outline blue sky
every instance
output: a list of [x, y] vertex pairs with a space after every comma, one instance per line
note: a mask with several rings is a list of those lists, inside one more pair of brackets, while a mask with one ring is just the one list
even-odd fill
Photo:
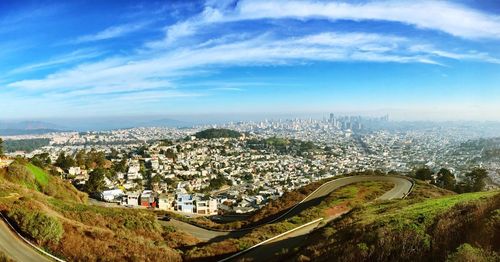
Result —
[[268, 1], [261, 0], [219, 1], [21, 1], [0, 1], [0, 119], [151, 115], [242, 114], [313, 114], [333, 112], [352, 114], [380, 115], [389, 113], [393, 119], [458, 120], [500, 120], [500, 4], [496, 1]]

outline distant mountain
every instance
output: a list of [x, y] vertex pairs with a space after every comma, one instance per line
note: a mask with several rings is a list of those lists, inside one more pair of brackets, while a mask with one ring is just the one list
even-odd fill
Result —
[[34, 135], [50, 133], [59, 132], [64, 132], [64, 130], [52, 129], [0, 129], [0, 135], [6, 136], [23, 135]]
[[[73, 130], [80, 131], [98, 131], [130, 128], [139, 127], [189, 127], [193, 125], [192, 123], [166, 118], [138, 117], [102, 117], [100, 118], [78, 118], [56, 119], [51, 120], [51, 122], [37, 121], [0, 121], [0, 135], [14, 135], [37, 134], [41, 134], [51, 132], [56, 132]], [[58, 124], [51, 123], [52, 121]]]
[[0, 121], [0, 129], [10, 129], [31, 130], [48, 129], [57, 130], [64, 130], [65, 128], [61, 126], [51, 123], [40, 121]]
[[39, 121], [0, 121], [0, 135], [18, 135], [37, 134], [41, 134], [53, 132], [57, 132], [66, 131], [67, 129], [61, 126], [51, 123]]

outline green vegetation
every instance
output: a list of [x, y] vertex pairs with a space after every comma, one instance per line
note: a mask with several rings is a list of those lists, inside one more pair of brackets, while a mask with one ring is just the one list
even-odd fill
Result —
[[468, 262], [472, 261], [479, 262], [491, 262], [500, 261], [500, 256], [496, 253], [489, 251], [489, 252], [480, 248], [474, 247], [467, 243], [458, 246], [457, 251], [448, 256], [447, 261], [452, 262]]
[[34, 155], [30, 160], [31, 163], [36, 166], [44, 169], [49, 167], [51, 163], [51, 161], [50, 157], [48, 153], [42, 153], [40, 154]]
[[226, 129], [217, 129], [213, 128], [211, 129], [207, 129], [196, 133], [194, 136], [199, 139], [207, 139], [226, 138], [237, 138], [241, 137], [241, 133], [237, 131]]
[[72, 186], [63, 181], [59, 177], [51, 175], [44, 170], [23, 160], [19, 159], [7, 169], [0, 169], [0, 210], [23, 235], [36, 243], [44, 249], [68, 261], [181, 261], [180, 250], [192, 245], [196, 245], [200, 241], [186, 233], [175, 231], [161, 226], [158, 222], [155, 214], [148, 210], [100, 207], [86, 204], [86, 194], [79, 192]]
[[67, 155], [63, 152], [61, 152], [56, 160], [56, 161], [55, 165], [66, 171], [71, 167], [75, 166], [76, 164], [76, 163], [75, 159], [68, 155]]
[[232, 183], [232, 181], [228, 179], [226, 179], [223, 175], [219, 175], [215, 178], [210, 180], [209, 184], [210, 185], [202, 190], [204, 192], [209, 192], [220, 189], [222, 187], [226, 185], [231, 185]]
[[64, 232], [62, 225], [60, 221], [53, 217], [40, 212], [26, 209], [22, 208], [18, 208], [11, 210], [7, 213], [8, 219], [15, 221], [20, 230], [29, 236], [31, 239], [35, 240], [40, 244], [50, 242], [57, 243], [61, 239]]
[[34, 176], [37, 183], [41, 186], [47, 186], [47, 185], [49, 181], [49, 176], [45, 171], [38, 167], [30, 163], [26, 165], [26, 167]]
[[38, 138], [34, 139], [28, 139], [12, 140], [8, 140], [4, 141], [4, 143], [5, 151], [9, 152], [22, 151], [30, 152], [34, 150], [50, 144], [50, 139], [42, 138]]
[[198, 246], [186, 252], [184, 259], [188, 261], [200, 259], [216, 259], [228, 254], [243, 250], [264, 240], [289, 230], [320, 217], [327, 218], [338, 216], [353, 207], [365, 202], [373, 200], [380, 196], [389, 189], [393, 187], [391, 183], [377, 182], [362, 182], [343, 187], [333, 192], [327, 197], [323, 199], [318, 199], [318, 205], [313, 205], [309, 208], [300, 211], [295, 215], [283, 221], [270, 224], [266, 224], [253, 230], [249, 233], [237, 239], [229, 239], [219, 242]]
[[102, 168], [99, 168], [94, 170], [89, 174], [89, 178], [85, 185], [84, 190], [86, 192], [90, 194], [96, 194], [102, 192], [105, 188], [105, 178], [107, 174], [107, 170], [106, 170]]
[[63, 152], [61, 152], [56, 160], [55, 166], [62, 168], [63, 170], [67, 170], [71, 167], [78, 166], [86, 169], [90, 169], [103, 168], [110, 169], [112, 166], [112, 162], [106, 159], [106, 154], [102, 151], [98, 151], [94, 149], [88, 151], [82, 150], [78, 151], [74, 156], [67, 155]]
[[[465, 177], [459, 182], [456, 181], [455, 177], [450, 170], [443, 168], [441, 169], [435, 174], [429, 168], [425, 167], [416, 170], [413, 176], [417, 179], [424, 181], [429, 181], [433, 184], [440, 187], [445, 189], [454, 191], [458, 193], [477, 192], [483, 191], [486, 185], [484, 181], [487, 177], [487, 170], [480, 168], [476, 168], [469, 172], [465, 174]], [[435, 180], [433, 175], [437, 176]]]
[[3, 154], [3, 150], [4, 144], [3, 146], [4, 143], [2, 138], [0, 138], [0, 156], [3, 156], [4, 152]]
[[280, 154], [284, 154], [301, 155], [305, 153], [317, 152], [321, 150], [319, 147], [312, 142], [308, 141], [304, 141], [293, 139], [277, 137], [270, 137], [272, 138], [260, 139], [252, 139], [248, 140], [247, 145], [250, 148], [256, 150], [269, 150]]
[[70, 201], [85, 202], [87, 198], [86, 194], [80, 192], [76, 189], [68, 182], [63, 180], [58, 177], [50, 175], [44, 170], [24, 160], [20, 159], [13, 162], [8, 168], [7, 172], [0, 175], [0, 180], [3, 179], [12, 183], [22, 186], [22, 187], [40, 192], [49, 196]]
[[[357, 206], [352, 212], [316, 231], [309, 237], [310, 241], [297, 251], [287, 255], [291, 257], [299, 257], [303, 260], [326, 261], [336, 260], [341, 261], [443, 261], [462, 244], [469, 243], [484, 250], [485, 257], [490, 257], [491, 252], [498, 252], [497, 240], [500, 236], [500, 194], [496, 192], [478, 192], [427, 199], [423, 198], [416, 198], [398, 201], [386, 201]], [[454, 259], [465, 255], [463, 246], [449, 258]], [[465, 260], [469, 261], [482, 261], [480, 260]]]

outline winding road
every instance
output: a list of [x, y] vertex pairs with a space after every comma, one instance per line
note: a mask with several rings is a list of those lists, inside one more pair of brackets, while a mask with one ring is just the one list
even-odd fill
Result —
[[[0, 214], [0, 252], [7, 256], [9, 258], [15, 261], [22, 262], [44, 262], [55, 261], [43, 255], [39, 252], [33, 247], [23, 240], [21, 236], [17, 234], [11, 226], [7, 223], [3, 214]], [[4, 168], [10, 165], [13, 161], [11, 160], [4, 161], [0, 167], [0, 168]], [[12, 194], [8, 197], [16, 196], [16, 194]]]
[[[383, 194], [379, 199], [384, 200], [403, 198], [411, 191], [413, 184], [411, 180], [402, 177], [386, 176], [353, 176], [336, 179], [325, 183], [319, 187], [313, 192], [282, 215], [268, 223], [273, 223], [296, 215], [302, 211], [312, 206], [319, 204], [319, 202], [333, 191], [341, 187], [358, 182], [373, 181], [381, 181], [390, 182], [395, 185], [392, 189]], [[37, 261], [53, 261], [35, 250], [14, 233], [3, 220], [0, 223], [0, 250], [15, 261], [26, 262]], [[276, 239], [267, 245], [256, 248], [237, 257], [238, 260], [243, 259], [256, 259], [266, 261], [274, 255], [275, 251], [280, 249], [286, 239], [297, 241], [304, 237], [312, 230], [318, 226], [319, 222], [310, 225], [280, 238]], [[187, 223], [172, 219], [171, 221], [162, 223], [173, 226], [181, 231], [185, 231], [204, 241], [212, 241], [216, 239], [222, 239], [230, 237], [239, 237], [245, 234], [245, 230], [225, 232], [209, 230], [197, 227]]]
[[22, 262], [46, 262], [53, 261], [35, 250], [14, 233], [0, 216], [0, 251], [1, 251], [10, 258], [15, 261]]
[[[391, 176], [355, 176], [337, 179], [330, 181], [324, 184], [298, 204], [295, 209], [285, 216], [289, 217], [297, 214], [306, 207], [301, 207], [301, 205], [306, 205], [316, 199], [321, 199], [340, 187], [359, 182], [372, 181], [390, 182], [394, 184], [393, 188], [385, 193], [377, 199], [382, 200], [400, 199], [406, 197], [411, 191], [413, 187], [413, 182], [407, 178]], [[310, 232], [317, 228], [320, 222], [327, 222], [322, 220], [292, 232], [258, 247], [240, 254], [231, 259], [227, 259], [222, 261], [277, 261], [276, 254], [285, 249], [291, 250], [295, 247], [300, 246]], [[334, 217], [326, 220], [336, 218]], [[337, 217], [341, 215], [340, 213]]]
[[[336, 189], [351, 184], [361, 182], [373, 181], [390, 182], [395, 186], [377, 199], [382, 200], [400, 199], [406, 197], [411, 191], [413, 187], [413, 182], [409, 178], [393, 176], [351, 176], [336, 179], [326, 182], [319, 187], [313, 192], [282, 215], [267, 223], [272, 223], [292, 217], [312, 206], [317, 205], [327, 196]], [[253, 260], [260, 261], [268, 261], [272, 259], [275, 253], [279, 252], [285, 247], [291, 247], [299, 245], [309, 233], [317, 227], [321, 221], [318, 221], [284, 236], [276, 239], [264, 245], [255, 248], [247, 252], [244, 252], [230, 260], [249, 261]], [[189, 233], [203, 241], [218, 241], [227, 238], [235, 238], [240, 237], [253, 228], [235, 231], [225, 232], [205, 229], [180, 221], [172, 219], [171, 221], [161, 223], [175, 227], [178, 229]]]

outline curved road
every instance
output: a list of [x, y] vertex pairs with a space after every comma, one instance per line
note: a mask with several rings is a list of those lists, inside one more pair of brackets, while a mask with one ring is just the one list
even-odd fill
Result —
[[[412, 182], [407, 179], [401, 177], [381, 176], [355, 176], [336, 179], [325, 183], [286, 213], [274, 220], [268, 223], [271, 223], [291, 217], [310, 207], [319, 203], [323, 197], [325, 197], [333, 191], [343, 186], [354, 183], [368, 181], [382, 181], [391, 182], [396, 185], [378, 199], [387, 199], [402, 198], [411, 191]], [[8, 256], [16, 261], [27, 262], [52, 261], [36, 251], [31, 247], [20, 239], [3, 220], [0, 223], [0, 250]], [[164, 222], [167, 224], [188, 232], [202, 240], [206, 241], [218, 238], [234, 237], [238, 237], [244, 234], [244, 231], [227, 232], [213, 231], [200, 228], [180, 221], [173, 220], [169, 222]], [[299, 236], [305, 235], [317, 226], [317, 223], [290, 234], [295, 238]], [[247, 258], [255, 257], [256, 250], [261, 255], [265, 253], [271, 255], [275, 252], [262, 252], [266, 245], [245, 254]], [[275, 242], [289, 238], [291, 236], [287, 236], [276, 240]]]
[[0, 250], [7, 256], [15, 261], [22, 262], [48, 262], [52, 260], [41, 254], [36, 251], [17, 236], [5, 222], [0, 216]]
[[[402, 177], [380, 176], [355, 176], [351, 177], [346, 177], [330, 181], [324, 184], [314, 192], [308, 196], [305, 200], [298, 204], [297, 207], [312, 201], [315, 199], [320, 199], [335, 190], [346, 185], [359, 182], [372, 181], [382, 181], [394, 183], [395, 186], [377, 199], [380, 200], [386, 200], [403, 198], [410, 193], [413, 183], [409, 180]], [[240, 261], [279, 261], [275, 255], [284, 249], [291, 250], [295, 247], [300, 246], [310, 232], [318, 227], [319, 223], [325, 221], [320, 221], [303, 228], [302, 228], [284, 236], [276, 239], [264, 245], [258, 247], [229, 260]], [[287, 216], [293, 213], [293, 215], [301, 212], [292, 211]], [[334, 217], [326, 220], [333, 219]], [[297, 208], [302, 210], [302, 208]]]
[[[273, 223], [296, 215], [310, 207], [319, 204], [323, 198], [329, 195], [333, 191], [341, 187], [354, 183], [370, 181], [383, 181], [393, 183], [395, 186], [377, 199], [384, 200], [402, 198], [409, 193], [412, 187], [412, 182], [408, 179], [402, 177], [390, 176], [352, 176], [335, 179], [324, 183], [303, 200], [281, 216], [267, 223]], [[173, 219], [167, 222], [162, 221], [163, 224], [172, 226], [182, 231], [187, 232], [203, 241], [211, 241], [219, 240], [230, 237], [239, 237], [245, 234], [247, 230], [253, 229], [254, 228], [225, 232], [205, 229], [177, 220]], [[300, 230], [304, 231], [305, 229]]]

